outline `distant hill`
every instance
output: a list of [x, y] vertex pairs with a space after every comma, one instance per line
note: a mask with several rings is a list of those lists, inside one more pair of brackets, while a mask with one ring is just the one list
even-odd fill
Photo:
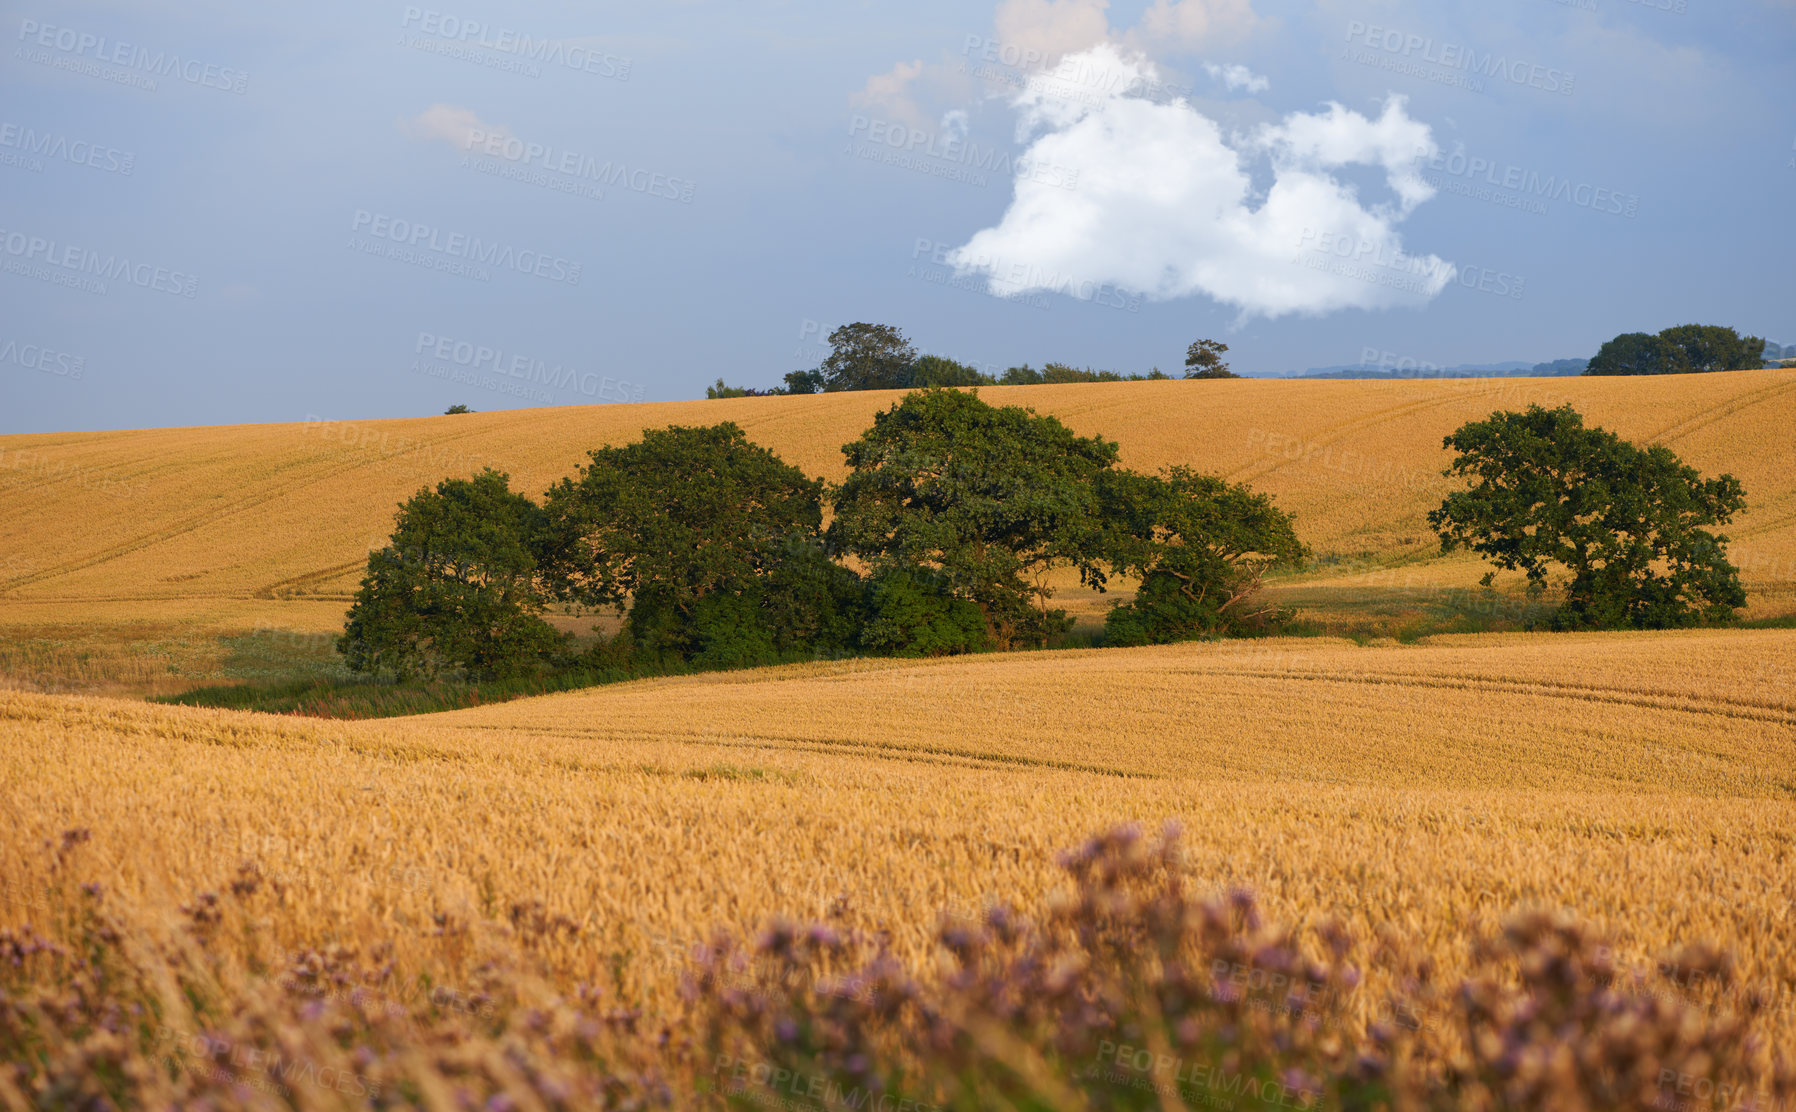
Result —
[[1561, 359], [1546, 363], [1531, 363], [1516, 361], [1468, 364], [1445, 367], [1422, 364], [1410, 367], [1391, 368], [1372, 363], [1364, 363], [1314, 368], [1284, 377], [1300, 379], [1330, 379], [1361, 380], [1515, 377], [1560, 377], [1581, 375], [1588, 362], [1583, 359]]

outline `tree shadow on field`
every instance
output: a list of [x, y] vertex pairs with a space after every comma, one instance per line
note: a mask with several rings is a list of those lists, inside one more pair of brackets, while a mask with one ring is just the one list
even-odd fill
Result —
[[1556, 606], [1556, 601], [1478, 587], [1382, 587], [1314, 585], [1301, 587], [1272, 587], [1267, 592], [1278, 604], [1295, 612], [1295, 617], [1281, 632], [1288, 636], [1343, 636], [1361, 644], [1387, 640], [1411, 644], [1433, 635], [1524, 631], [1543, 628]]

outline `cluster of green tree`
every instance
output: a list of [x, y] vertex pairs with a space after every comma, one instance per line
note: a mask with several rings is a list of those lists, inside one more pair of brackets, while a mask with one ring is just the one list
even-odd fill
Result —
[[[722, 377], [706, 391], [707, 399], [806, 394], [838, 391], [1064, 383], [1167, 380], [1172, 377], [1156, 368], [1144, 375], [1075, 368], [1065, 363], [1048, 363], [1039, 371], [1027, 364], [1009, 368], [1001, 375], [993, 375], [945, 356], [919, 353], [899, 329], [892, 326], [859, 322], [835, 328], [829, 336], [830, 353], [817, 368], [787, 373], [782, 387], [759, 389], [726, 385]], [[1228, 345], [1208, 339], [1194, 342], [1187, 350], [1184, 378], [1237, 378], [1222, 358]]]
[[1605, 343], [1583, 372], [1587, 375], [1633, 375], [1698, 373], [1760, 368], [1765, 363], [1766, 341], [1758, 336], [1741, 337], [1732, 327], [1690, 324], [1668, 328], [1655, 335], [1640, 333], [1622, 334]]
[[[550, 489], [541, 505], [510, 489], [506, 475], [491, 471], [424, 489], [400, 507], [390, 544], [373, 553], [339, 645], [351, 670], [405, 680], [451, 676], [490, 681], [569, 673], [616, 676], [862, 654], [931, 655], [1046, 646], [1064, 637], [1072, 623], [1051, 602], [1050, 573], [1069, 568], [1100, 592], [1115, 575], [1140, 584], [1132, 601], [1111, 607], [1104, 641], [1128, 646], [1243, 633], [1283, 618], [1259, 593], [1266, 572], [1306, 559], [1289, 519], [1265, 494], [1178, 466], [1150, 476], [1117, 467], [1118, 445], [1017, 406], [993, 407], [971, 392], [936, 387], [908, 394], [843, 449], [850, 472], [839, 486], [811, 478], [748, 439], [736, 424], [647, 430], [639, 442], [590, 451], [588, 464]], [[1717, 527], [1745, 508], [1744, 491], [1732, 475], [1706, 480], [1661, 444], [1643, 450], [1583, 421], [1575, 409], [1530, 407], [1462, 425], [1443, 444], [1458, 453], [1444, 474], [1472, 482], [1428, 515], [1446, 552], [1463, 546], [1526, 576], [1531, 594], [1544, 591], [1555, 568], [1570, 574], [1554, 628], [1665, 628], [1729, 620], [1746, 597]], [[543, 616], [551, 604], [620, 614], [623, 630], [580, 654]]]
[[[648, 430], [639, 442], [590, 451], [588, 464], [550, 489], [541, 505], [510, 489], [506, 475], [492, 471], [427, 487], [401, 506], [389, 545], [373, 553], [339, 646], [352, 670], [408, 680], [455, 674], [481, 680], [571, 668], [595, 671], [717, 668], [856, 654], [930, 655], [1045, 646], [1063, 637], [1072, 623], [1051, 603], [1050, 572], [1069, 567], [1099, 591], [1114, 574], [1142, 583], [1134, 601], [1112, 608], [1105, 630], [1109, 644], [1144, 644], [1242, 632], [1280, 617], [1257, 596], [1265, 572], [1305, 557], [1288, 517], [1265, 495], [1178, 467], [1156, 477], [1120, 469], [1115, 442], [1076, 435], [1059, 421], [1016, 406], [994, 407], [970, 392], [933, 388], [909, 394], [844, 449], [850, 473], [839, 487], [806, 476], [730, 424]], [[554, 604], [622, 615], [623, 630], [579, 656], [543, 615]]]

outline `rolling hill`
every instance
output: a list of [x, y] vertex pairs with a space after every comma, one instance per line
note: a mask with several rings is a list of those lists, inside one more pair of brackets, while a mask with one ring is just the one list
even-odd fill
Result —
[[[83, 666], [132, 690], [171, 690], [219, 673], [217, 639], [256, 630], [323, 633], [337, 628], [370, 549], [385, 541], [395, 504], [426, 484], [491, 466], [510, 472], [515, 488], [536, 494], [577, 466], [591, 446], [628, 441], [645, 427], [730, 420], [807, 472], [833, 479], [842, 476], [840, 448], [900, 395], [867, 393], [538, 409], [423, 418], [0, 436], [0, 627], [33, 643], [30, 659], [0, 660], [0, 672], [61, 675]], [[1152, 470], [1176, 462], [1219, 473], [1275, 495], [1319, 557], [1314, 569], [1278, 586], [1292, 605], [1342, 623], [1361, 611], [1397, 615], [1453, 590], [1465, 595], [1484, 567], [1465, 554], [1443, 559], [1423, 517], [1445, 494], [1443, 435], [1496, 409], [1570, 402], [1592, 422], [1639, 442], [1665, 443], [1704, 473], [1732, 472], [1745, 484], [1750, 508], [1729, 532], [1758, 617], [1796, 609], [1796, 371], [1762, 371], [1640, 379], [1565, 378], [1404, 381], [1185, 381], [986, 388], [984, 397], [1057, 415], [1078, 432], [1117, 439], [1125, 466]], [[1094, 621], [1106, 603], [1074, 589], [1062, 596], [1072, 612]], [[103, 666], [78, 659], [129, 642], [128, 665]]]

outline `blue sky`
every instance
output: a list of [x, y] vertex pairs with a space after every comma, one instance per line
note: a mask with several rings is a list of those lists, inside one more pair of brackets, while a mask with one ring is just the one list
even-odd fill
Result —
[[1796, 4], [1785, 0], [1507, 0], [1501, 3], [1227, 0], [626, 4], [87, 2], [7, 0], [0, 31], [0, 432], [432, 414], [457, 401], [476, 409], [697, 397], [713, 379], [762, 386], [817, 363], [829, 328], [858, 319], [899, 325], [919, 347], [994, 369], [1024, 362], [1175, 372], [1191, 339], [1223, 339], [1235, 369], [1257, 376], [1378, 358], [1441, 364], [1586, 356], [1612, 334], [1701, 320], [1795, 344]]

